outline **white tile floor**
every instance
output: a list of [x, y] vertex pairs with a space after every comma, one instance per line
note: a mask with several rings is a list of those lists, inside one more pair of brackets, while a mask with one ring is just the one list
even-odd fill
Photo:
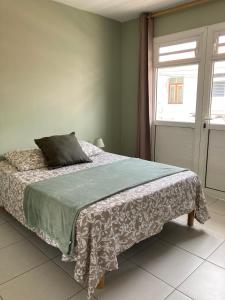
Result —
[[[191, 299], [200, 300], [225, 300], [225, 202], [208, 199], [209, 207], [212, 218], [204, 225], [199, 225], [196, 220], [194, 228], [186, 227], [186, 217], [181, 217], [172, 222], [168, 223], [160, 234], [135, 246], [120, 256], [119, 263], [119, 270], [106, 274], [106, 287], [102, 290], [97, 290], [93, 299], [104, 300], [185, 300]], [[59, 251], [43, 242], [2, 210], [0, 210], [0, 299], [11, 300], [86, 300], [87, 294], [86, 290], [73, 280], [73, 264], [61, 262]]]

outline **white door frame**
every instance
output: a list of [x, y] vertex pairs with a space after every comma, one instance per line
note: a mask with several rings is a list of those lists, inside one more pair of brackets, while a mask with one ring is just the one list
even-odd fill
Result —
[[[199, 173], [200, 135], [202, 123], [201, 118], [202, 118], [201, 113], [202, 113], [203, 99], [204, 86], [202, 78], [204, 77], [205, 67], [206, 48], [207, 32], [207, 27], [203, 27], [192, 30], [190, 30], [160, 37], [154, 39], [154, 69], [155, 67], [154, 76], [154, 87], [153, 94], [154, 104], [154, 108], [156, 108], [156, 96], [157, 74], [157, 70], [159, 67], [180, 66], [190, 64], [198, 64], [199, 67], [198, 72], [198, 81], [196, 101], [196, 118], [195, 123], [182, 122], [178, 122], [156, 121], [156, 109], [154, 109], [153, 126], [153, 139], [152, 156], [154, 159], [155, 141], [155, 130], [156, 126], [170, 126], [179, 127], [190, 128], [194, 129], [194, 150], [192, 155], [193, 157], [193, 171]], [[171, 44], [182, 43], [187, 42], [194, 39], [197, 40], [198, 46], [198, 51], [195, 59], [190, 59], [179, 61], [160, 63], [158, 58], [159, 48], [166, 45], [167, 46]]]
[[209, 129], [221, 130], [225, 130], [225, 125], [218, 125], [210, 124], [211, 97], [212, 86], [213, 66], [213, 62], [220, 60], [225, 60], [225, 55], [216, 55], [215, 52], [216, 39], [219, 33], [225, 33], [225, 22], [212, 25], [208, 26], [207, 44], [206, 59], [205, 67], [204, 90], [204, 103], [202, 113], [202, 124], [206, 124], [206, 128], [201, 127], [201, 132], [200, 134], [201, 138], [200, 147], [200, 151], [201, 155], [199, 161], [199, 174], [205, 187], [205, 191], [208, 194], [212, 197], [216, 198], [225, 199], [225, 193], [215, 190], [206, 187], [205, 185], [206, 181], [207, 163], [207, 157], [209, 137]]
[[[202, 181], [204, 188], [205, 186], [207, 160], [208, 138], [208, 133], [210, 129], [225, 130], [225, 125], [212, 125], [209, 120], [210, 114], [211, 97], [213, 68], [213, 62], [220, 59], [225, 60], [225, 55], [215, 55], [215, 39], [218, 34], [225, 32], [225, 22], [217, 24], [177, 33], [159, 37], [154, 39], [154, 66], [155, 70], [153, 79], [154, 83], [153, 95], [154, 103], [154, 109], [155, 113], [153, 119], [153, 136], [152, 155], [154, 158], [155, 142], [155, 138], [156, 126], [170, 126], [191, 128], [195, 130], [194, 139], [193, 164], [195, 173], [198, 173]], [[198, 85], [196, 107], [196, 118], [195, 123], [156, 121], [156, 104], [157, 68], [161, 67], [165, 67], [188, 64], [186, 63], [199, 64]], [[184, 60], [178, 62], [160, 63], [158, 58], [159, 48], [160, 47], [171, 44], [180, 43], [193, 39], [193, 38], [197, 38], [199, 45], [199, 51], [197, 59], [193, 60]], [[205, 189], [206, 193], [211, 195], [212, 197], [225, 199], [225, 193], [206, 188]], [[205, 122], [207, 128], [202, 128]]]

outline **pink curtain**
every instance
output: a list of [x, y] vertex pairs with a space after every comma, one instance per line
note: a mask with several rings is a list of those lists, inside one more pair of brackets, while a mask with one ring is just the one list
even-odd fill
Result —
[[148, 160], [151, 160], [151, 131], [153, 115], [153, 98], [152, 94], [153, 86], [153, 44], [154, 24], [153, 19], [149, 13], [145, 13], [140, 16], [139, 24], [140, 28], [140, 32], [139, 69], [139, 75], [138, 98], [138, 119], [137, 142], [137, 157]]

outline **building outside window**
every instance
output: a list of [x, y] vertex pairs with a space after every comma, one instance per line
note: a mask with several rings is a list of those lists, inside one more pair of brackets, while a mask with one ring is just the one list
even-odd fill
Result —
[[171, 77], [170, 79], [169, 77], [168, 92], [168, 104], [183, 104], [183, 94], [184, 78], [182, 77]]

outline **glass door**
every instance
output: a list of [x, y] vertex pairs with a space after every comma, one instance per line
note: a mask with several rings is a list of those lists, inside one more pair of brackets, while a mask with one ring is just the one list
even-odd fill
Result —
[[205, 28], [194, 30], [171, 35], [155, 39], [154, 46], [155, 85], [155, 96], [154, 94], [155, 104], [154, 131], [155, 139], [153, 152], [155, 161], [185, 167], [198, 172], [199, 153], [199, 149], [201, 125], [201, 119], [203, 92], [203, 82], [205, 62], [205, 49], [206, 33]]
[[214, 195], [225, 199], [225, 23], [220, 23], [215, 25], [179, 33], [157, 38], [154, 41], [155, 90], [154, 94], [155, 104], [154, 109], [155, 113], [154, 122], [154, 142], [153, 153], [155, 161], [186, 167], [198, 173], [207, 192]]
[[225, 198], [225, 24], [217, 24], [209, 27], [208, 38], [208, 47], [206, 59], [206, 72], [204, 92], [205, 98], [205, 103], [203, 109], [201, 138], [201, 151], [202, 155], [200, 159], [200, 172], [207, 191], [212, 194]]

